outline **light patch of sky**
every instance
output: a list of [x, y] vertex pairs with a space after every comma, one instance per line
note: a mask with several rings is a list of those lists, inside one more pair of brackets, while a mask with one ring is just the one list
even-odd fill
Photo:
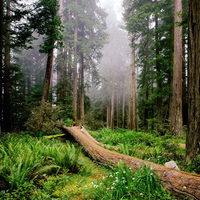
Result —
[[[120, 22], [121, 21], [123, 16], [122, 15], [123, 10], [122, 6], [123, 0], [115, 0], [115, 2], [113, 6], [114, 9], [117, 14], [117, 18]], [[106, 2], [109, 0], [100, 0], [100, 4], [102, 8], [106, 9]], [[106, 10], [108, 13], [109, 15], [109, 10]]]

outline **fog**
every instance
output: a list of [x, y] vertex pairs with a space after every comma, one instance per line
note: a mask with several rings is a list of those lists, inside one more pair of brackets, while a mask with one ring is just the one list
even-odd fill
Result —
[[100, 2], [102, 7], [108, 14], [107, 21], [106, 19], [107, 25], [107, 31], [109, 35], [108, 39], [108, 43], [104, 47], [102, 51], [103, 56], [99, 65], [98, 66], [99, 72], [102, 77], [100, 86], [91, 88], [89, 95], [91, 99], [91, 102], [99, 102], [104, 103], [104, 105], [108, 104], [111, 98], [111, 93], [112, 87], [114, 84], [115, 91], [115, 95], [120, 101], [124, 93], [128, 96], [129, 84], [130, 65], [131, 59], [130, 61], [131, 55], [130, 56], [131, 51], [129, 47], [129, 42], [128, 35], [125, 29], [123, 28], [124, 24], [123, 19], [123, 15], [122, 0], [117, 1], [113, 0], [105, 1], [107, 0], [101, 0]]

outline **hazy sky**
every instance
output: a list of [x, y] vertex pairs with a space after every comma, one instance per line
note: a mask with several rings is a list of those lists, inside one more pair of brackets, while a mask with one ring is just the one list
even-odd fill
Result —
[[[122, 10], [123, 12], [122, 4], [123, 0], [115, 0], [114, 6], [113, 6], [116, 11], [117, 14], [118, 12], [118, 20], [121, 20], [122, 18]], [[110, 1], [108, 0], [100, 0], [100, 3], [102, 7], [106, 9], [106, 2]], [[107, 10], [105, 11], [108, 12], [109, 15], [109, 10]]]

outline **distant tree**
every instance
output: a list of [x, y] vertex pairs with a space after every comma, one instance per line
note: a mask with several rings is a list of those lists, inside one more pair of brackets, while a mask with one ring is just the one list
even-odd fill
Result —
[[[43, 44], [40, 45], [40, 52], [42, 53], [46, 53], [48, 57], [47, 60], [46, 70], [43, 89], [42, 97], [41, 101], [41, 105], [45, 102], [47, 101], [48, 96], [51, 82], [53, 65], [53, 54], [54, 48], [58, 47], [62, 45], [61, 22], [60, 18], [61, 17], [57, 16], [58, 4], [57, 0], [41, 0], [35, 4], [35, 12], [30, 19], [32, 26], [36, 31], [39, 34], [44, 36], [44, 40]], [[57, 41], [57, 47], [55, 44]]]
[[188, 73], [189, 77], [188, 88], [188, 130], [186, 140], [186, 163], [188, 163], [193, 160], [196, 156], [200, 154], [200, 53], [199, 55], [200, 49], [200, 33], [199, 35], [200, 29], [200, 23], [198, 23], [200, 20], [200, 15], [199, 11], [200, 5], [200, 1], [196, 0], [189, 0], [188, 3], [189, 8], [188, 19], [189, 38], [188, 47], [189, 70]]
[[6, 16], [5, 41], [5, 61], [4, 78], [4, 95], [3, 118], [3, 123], [4, 125], [3, 130], [8, 132], [12, 129], [11, 128], [10, 122], [11, 124], [10, 117], [10, 44], [10, 31], [11, 33], [10, 26], [11, 21], [10, 18], [10, 0], [6, 0]]
[[[73, 102], [74, 116], [75, 122], [77, 119], [77, 70], [78, 54], [78, 43], [77, 45], [78, 39], [78, 12], [76, 7], [75, 14], [75, 19], [74, 36], [74, 66], [73, 87]], [[77, 6], [79, 1], [75, 0], [75, 5]]]

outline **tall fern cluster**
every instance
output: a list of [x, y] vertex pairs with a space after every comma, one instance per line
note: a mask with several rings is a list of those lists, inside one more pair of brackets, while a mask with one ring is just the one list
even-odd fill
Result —
[[0, 150], [0, 179], [4, 180], [8, 188], [18, 188], [26, 181], [35, 181], [40, 178], [45, 174], [58, 173], [64, 171], [77, 172], [81, 166], [78, 163], [81, 150], [80, 148], [76, 148], [72, 145], [60, 143], [59, 141], [51, 141], [46, 138], [35, 139], [27, 135], [25, 136], [16, 136], [18, 137], [9, 136], [1, 141]]

